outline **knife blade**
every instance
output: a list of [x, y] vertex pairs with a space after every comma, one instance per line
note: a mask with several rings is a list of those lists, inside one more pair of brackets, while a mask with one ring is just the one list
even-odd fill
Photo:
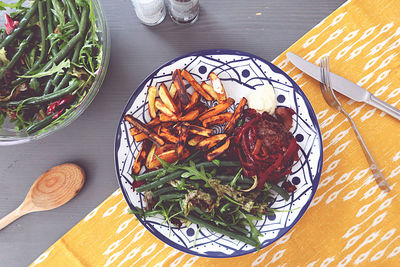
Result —
[[[373, 106], [387, 113], [400, 121], [400, 110], [383, 101], [376, 97], [372, 94], [358, 85], [334, 73], [330, 72], [331, 84], [332, 88], [336, 91], [357, 102], [363, 102]], [[310, 62], [291, 52], [288, 52], [286, 55], [291, 62], [293, 64], [302, 71], [316, 80], [321, 82], [320, 67]]]

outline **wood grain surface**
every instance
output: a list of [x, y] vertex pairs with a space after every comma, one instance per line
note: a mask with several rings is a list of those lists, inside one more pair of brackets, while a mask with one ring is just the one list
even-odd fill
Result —
[[346, 1], [342, 0], [253, 0], [249, 1], [225, 0], [202, 0], [199, 20], [194, 25], [186, 26], [175, 25], [168, 16], [162, 24], [150, 28], [139, 23], [129, 0], [101, 0], [111, 33], [111, 60], [108, 73], [102, 88], [89, 108], [74, 122], [66, 128], [44, 139], [27, 144], [10, 147], [0, 147], [0, 218], [8, 213], [21, 203], [33, 182], [39, 175], [52, 166], [66, 162], [73, 162], [85, 168], [87, 178], [85, 187], [72, 201], [55, 210], [27, 215], [0, 232], [0, 266], [26, 266], [78, 222], [118, 187], [115, 175], [113, 149], [115, 132], [123, 107], [138, 84], [157, 67], [167, 61], [188, 52], [214, 48], [236, 49], [252, 53], [271, 61], [325, 17]]

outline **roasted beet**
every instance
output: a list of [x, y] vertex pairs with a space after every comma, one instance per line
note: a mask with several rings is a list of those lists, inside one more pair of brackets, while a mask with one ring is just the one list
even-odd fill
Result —
[[296, 114], [295, 113], [293, 109], [284, 107], [277, 107], [275, 111], [276, 116], [280, 122], [282, 122], [287, 130], [290, 130], [292, 126], [293, 121], [292, 119], [292, 115]]
[[258, 188], [263, 188], [265, 182], [276, 183], [284, 176], [291, 173], [291, 169], [293, 162], [298, 160], [298, 153], [299, 147], [295, 139], [289, 130], [292, 125], [292, 120], [293, 110], [289, 108], [276, 108], [276, 114], [277, 118], [265, 112], [261, 115], [254, 110], [250, 109], [245, 110], [243, 118], [245, 123], [236, 129], [232, 138], [236, 152], [242, 164], [243, 172], [247, 177], [257, 175], [258, 179]]

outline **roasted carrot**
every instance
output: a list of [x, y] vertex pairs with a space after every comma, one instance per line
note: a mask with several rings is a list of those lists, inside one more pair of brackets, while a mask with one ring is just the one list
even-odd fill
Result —
[[209, 149], [213, 147], [218, 144], [218, 143], [228, 137], [227, 136], [226, 134], [217, 134], [202, 140], [202, 141], [198, 143], [197, 147], [201, 149]]
[[217, 94], [218, 98], [217, 99], [219, 103], [220, 103], [226, 100], [227, 98], [226, 92], [223, 86], [221, 81], [218, 76], [214, 73], [213, 72], [209, 74], [209, 77], [211, 81], [213, 88]]
[[225, 127], [224, 132], [228, 133], [228, 134], [232, 132], [243, 111], [245, 106], [247, 102], [246, 98], [243, 97], [236, 108], [232, 117], [228, 123]]
[[213, 129], [210, 129], [195, 125], [190, 125], [189, 128], [189, 132], [197, 135], [201, 135], [207, 137], [211, 136], [212, 132], [213, 134]]
[[184, 124], [183, 124], [178, 127], [178, 133], [179, 139], [176, 145], [176, 153], [179, 160], [181, 157], [187, 141], [187, 139], [189, 135], [189, 127]]
[[160, 129], [159, 135], [165, 140], [176, 144], [178, 141], [179, 140], [178, 137], [173, 134], [168, 128], [162, 127]]
[[181, 76], [181, 71], [178, 69], [177, 69], [173, 72], [172, 77], [172, 79], [177, 89], [177, 94], [180, 100], [181, 104], [186, 105], [190, 102], [190, 100], [187, 94], [186, 89]]
[[156, 144], [153, 144], [150, 149], [146, 159], [145, 165], [148, 169], [149, 167], [151, 162], [152, 162], [156, 148]]
[[166, 115], [169, 116], [173, 116], [174, 114], [160, 99], [156, 99], [155, 104], [156, 108]]
[[170, 94], [172, 98], [174, 98], [176, 94], [177, 90], [177, 89], [174, 83], [171, 83], [171, 85], [169, 91]]
[[205, 82], [202, 82], [201, 86], [213, 99], [218, 100], [218, 96], [213, 87]]
[[206, 138], [206, 137], [200, 135], [196, 135], [188, 141], [188, 145], [191, 146], [197, 146], [200, 142]]
[[162, 114], [159, 114], [159, 118], [161, 122], [176, 122], [178, 121], [178, 117], [174, 114], [171, 116], [165, 115], [164, 113], [160, 113]]
[[179, 118], [179, 121], [192, 121], [196, 119], [199, 115], [199, 110], [196, 109], [191, 111], [190, 112], [183, 116]]
[[148, 135], [150, 140], [159, 145], [164, 145], [165, 143], [163, 139], [154, 132], [149, 127], [142, 123], [142, 122], [131, 115], [125, 115], [124, 118], [127, 121], [133, 126], [145, 134]]
[[181, 75], [184, 79], [190, 83], [190, 84], [194, 89], [196, 91], [201, 95], [208, 101], [211, 101], [212, 99], [212, 98], [200, 85], [193, 77], [190, 73], [185, 70], [182, 70]]
[[202, 125], [207, 128], [213, 125], [226, 123], [227, 122], [232, 118], [232, 114], [231, 112], [227, 112], [225, 113], [224, 113], [210, 117], [204, 120], [203, 119]]
[[[160, 158], [168, 163], [172, 163], [178, 160], [177, 154], [175, 149], [170, 150], [166, 151], [156, 155]], [[153, 169], [158, 167], [162, 165], [161, 164], [159, 160], [158, 160], [154, 155], [152, 160], [149, 164], [149, 169]], [[190, 153], [187, 149], [184, 149], [181, 156], [181, 160], [186, 158], [189, 157]]]
[[196, 91], [194, 91], [190, 99], [190, 103], [185, 107], [185, 111], [187, 111], [191, 109], [198, 104], [200, 97], [198, 96], [200, 96], [198, 92]]
[[148, 153], [152, 145], [151, 141], [144, 141], [142, 144], [142, 145], [138, 154], [132, 167], [132, 174], [136, 175], [137, 173], [138, 175], [146, 159]]
[[160, 98], [167, 108], [173, 112], [173, 113], [177, 113], [178, 111], [177, 107], [172, 98], [167, 88], [164, 83], [162, 83], [159, 88], [159, 94]]
[[228, 98], [227, 100], [207, 110], [201, 114], [200, 115], [199, 120], [203, 121], [204, 120], [213, 116], [217, 115], [222, 112], [224, 111], [231, 106], [234, 102], [235, 101], [231, 98]]
[[157, 92], [157, 88], [153, 86], [150, 86], [148, 90], [148, 100], [149, 112], [152, 119], [156, 118], [156, 112], [155, 101]]
[[133, 136], [133, 137], [135, 141], [136, 142], [140, 142], [149, 138], [149, 136], [142, 132], [140, 133]]
[[221, 146], [215, 149], [207, 154], [207, 159], [208, 161], [212, 161], [214, 159], [218, 156], [220, 155], [228, 149], [230, 145], [230, 138], [227, 138]]

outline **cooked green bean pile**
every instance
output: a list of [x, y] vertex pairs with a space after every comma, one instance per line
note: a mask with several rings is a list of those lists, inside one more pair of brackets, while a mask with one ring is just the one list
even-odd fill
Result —
[[179, 227], [183, 224], [194, 223], [211, 231], [219, 233], [246, 243], [259, 249], [260, 245], [259, 237], [261, 234], [255, 225], [255, 221], [261, 220], [263, 215], [272, 215], [276, 211], [270, 207], [275, 201], [277, 193], [287, 200], [289, 199], [289, 194], [279, 186], [266, 183], [263, 190], [255, 189], [254, 180], [241, 176], [241, 162], [213, 160], [212, 162], [203, 161], [197, 152], [182, 163], [169, 164], [158, 158], [164, 168], [139, 175], [132, 175], [134, 181], [132, 185], [135, 192], [142, 193], [146, 204], [145, 211], [139, 208], [129, 211], [143, 218], [159, 214], [164, 217], [169, 226]]
[[102, 58], [102, 46], [96, 31], [95, 17], [91, 0], [36, 0], [27, 8], [24, 0], [19, 0], [14, 4], [6, 4], [0, 0], [0, 11], [10, 7], [15, 11], [6, 16], [6, 28], [0, 29], [0, 128], [7, 119], [15, 124], [15, 131], [25, 129], [28, 134], [33, 134], [59, 123], [72, 113], [75, 108], [81, 104], [99, 71]]

